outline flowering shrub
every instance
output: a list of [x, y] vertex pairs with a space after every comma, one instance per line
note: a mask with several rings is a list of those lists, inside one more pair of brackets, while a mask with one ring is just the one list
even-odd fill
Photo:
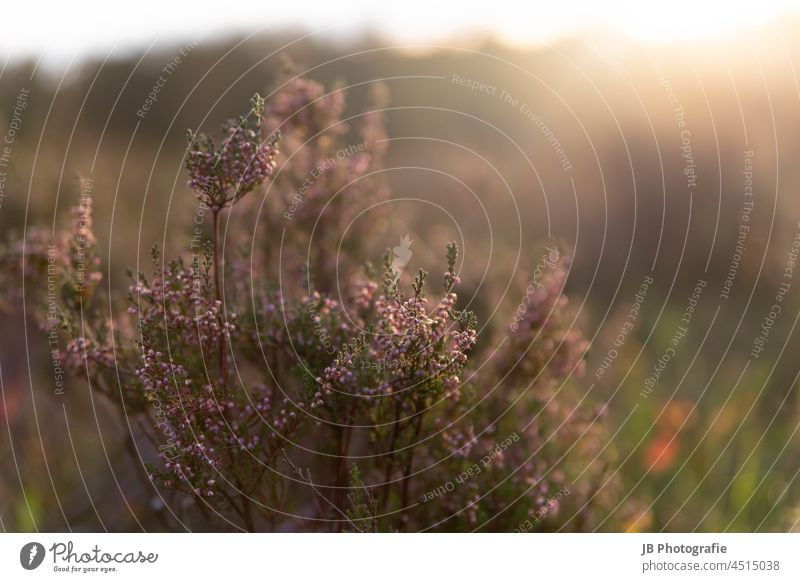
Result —
[[[360, 178], [381, 165], [384, 132], [379, 113], [367, 114], [356, 131], [365, 146], [344, 151], [343, 94], [305, 79], [295, 79], [268, 104], [256, 95], [249, 114], [224, 125], [222, 142], [190, 132], [186, 163], [189, 187], [211, 214], [211, 235], [200, 253], [163, 263], [159, 249], [153, 249], [154, 274], [132, 273], [127, 310], [115, 318], [115, 330], [98, 306], [109, 299], [93, 291], [100, 274], [91, 231], [91, 196], [83, 191], [72, 234], [47, 242], [44, 233], [32, 231], [25, 250], [11, 246], [2, 258], [10, 269], [23, 264], [26, 274], [57, 276], [64, 290], [58, 301], [67, 367], [116, 404], [142, 433], [130, 446], [153, 488], [194, 500], [195, 512], [211, 528], [378, 531], [584, 529], [591, 526], [614, 491], [614, 482], [605, 475], [599, 414], [575, 394], [569, 379], [580, 376], [585, 345], [562, 291], [568, 267], [565, 258], [547, 274], [518, 315], [512, 330], [486, 328], [487, 340], [478, 349], [476, 316], [459, 305], [458, 247], [449, 243], [438, 288], [421, 268], [407, 289], [386, 252], [382, 269], [360, 268], [348, 253], [329, 254], [347, 216], [388, 193], [376, 178]], [[246, 196], [264, 187], [268, 191], [267, 237], [249, 261], [235, 255], [226, 263], [218, 233], [220, 216], [242, 204], [252, 211], [259, 201]], [[281, 220], [293, 223], [286, 250], [296, 262], [296, 279], [278, 286], [269, 274], [249, 267], [274, 262], [277, 226]], [[279, 132], [290, 155], [278, 160]], [[331, 293], [341, 279], [347, 284], [341, 295]], [[374, 103], [386, 102], [380, 91]]]
[[234, 204], [245, 195], [264, 182], [274, 171], [274, 158], [277, 152], [277, 134], [273, 135], [266, 143], [262, 143], [262, 120], [264, 105], [263, 99], [257, 94], [252, 101], [252, 109], [249, 116], [229, 121], [223, 126], [223, 132], [226, 138], [218, 149], [212, 138], [206, 135], [196, 136], [190, 130], [188, 134], [189, 146], [186, 161], [186, 167], [190, 174], [189, 186], [204, 203], [215, 212]]

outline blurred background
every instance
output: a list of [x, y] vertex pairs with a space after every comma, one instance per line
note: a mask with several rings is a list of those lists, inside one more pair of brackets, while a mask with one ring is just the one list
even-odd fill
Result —
[[[463, 281], [483, 322], [493, 316], [495, 303], [519, 304], [520, 297], [508, 293], [510, 281], [535, 269], [542, 244], [557, 243], [573, 253], [567, 291], [574, 299], [591, 345], [583, 385], [590, 401], [605, 402], [616, 456], [612, 462], [625, 487], [619, 506], [635, 502], [645, 508], [627, 526], [634, 531], [783, 531], [796, 528], [800, 519], [797, 326], [800, 306], [796, 237], [800, 236], [800, 80], [800, 7], [794, 2], [671, 2], [660, 7], [640, 2], [559, 2], [549, 6], [405, 2], [396, 6], [350, 2], [273, 5], [230, 0], [220, 5], [139, 2], [121, 11], [99, 3], [13, 6], [0, 43], [0, 224], [6, 237], [62, 220], [75, 201], [77, 175], [94, 180], [95, 229], [109, 287], [123, 293], [126, 267], [147, 264], [152, 243], [164, 244], [167, 255], [186, 252], [196, 207], [183, 170], [187, 128], [214, 131], [223, 120], [238, 115], [256, 90], [268, 96], [295, 72], [347, 91], [347, 118], [368, 111], [370, 88], [380, 80], [389, 89], [387, 179], [391, 192], [391, 219], [374, 227], [386, 241], [369, 260], [410, 234], [415, 265], [437, 269], [443, 237], [459, 239], [464, 253]], [[68, 381], [61, 395], [53, 384], [45, 334], [16, 313], [0, 315], [0, 525], [6, 531], [158, 528], [158, 504], [135, 492], [140, 485], [118, 449], [119, 422], [84, 384]], [[142, 521], [132, 519], [125, 504], [133, 504]]]

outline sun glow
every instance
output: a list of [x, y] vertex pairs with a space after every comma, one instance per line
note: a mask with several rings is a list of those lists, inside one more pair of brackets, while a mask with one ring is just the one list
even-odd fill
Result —
[[800, 2], [792, 0], [766, 0], [756, 3], [746, 3], [730, 1], [674, 0], [659, 2], [644, 0], [607, 0], [600, 2], [589, 0], [566, 0], [545, 5], [536, 4], [520, 5], [518, 10], [495, 14], [491, 20], [487, 19], [501, 36], [516, 44], [529, 44], [544, 40], [550, 41], [563, 36], [578, 34], [589, 29], [612, 29], [638, 41], [660, 43], [693, 40], [697, 41], [717, 39], [751, 27], [774, 21], [783, 15], [800, 13]]
[[407, 0], [401, 3], [370, 3], [353, 0], [326, 1], [311, 0], [301, 3], [282, 3], [267, 5], [257, 0], [226, 0], [224, 11], [212, 3], [187, 5], [181, 2], [165, 3], [160, 0], [139, 0], [136, 9], [122, 17], [114, 5], [97, 0], [84, 0], [76, 3], [54, 3], [48, 7], [49, 17], [43, 20], [37, 3], [22, 3], [15, 8], [15, 26], [8, 26], [0, 40], [0, 54], [13, 57], [69, 58], [73, 55], [107, 53], [111, 47], [140, 49], [156, 39], [171, 41], [195, 37], [200, 30], [215, 34], [260, 30], [272, 31], [287, 27], [346, 38], [368, 31], [379, 33], [400, 44], [437, 44], [490, 35], [515, 44], [534, 45], [584, 33], [588, 30], [616, 30], [639, 41], [656, 43], [714, 39], [791, 15], [800, 15], [800, 0], [761, 0], [755, 3], [749, 2], [706, 0], [671, 0], [660, 2], [649, 0], [566, 0], [526, 2], [483, 2]]

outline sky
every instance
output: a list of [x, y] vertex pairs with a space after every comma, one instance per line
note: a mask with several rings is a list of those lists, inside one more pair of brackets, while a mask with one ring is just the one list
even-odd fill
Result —
[[141, 50], [156, 41], [177, 42], [204, 34], [205, 38], [259, 30], [283, 29], [288, 26], [334, 37], [345, 37], [369, 31], [382, 34], [390, 41], [402, 44], [436, 44], [478, 33], [489, 33], [508, 43], [527, 45], [545, 44], [564, 36], [579, 34], [587, 30], [611, 29], [639, 41], [654, 43], [668, 43], [728, 36], [748, 27], [773, 21], [787, 15], [800, 15], [800, 0], [673, 0], [658, 2], [651, 0], [608, 0], [502, 1], [405, 0], [401, 2], [338, 0], [293, 2], [241, 0], [203, 1], [139, 0], [126, 4], [102, 0], [58, 0], [50, 2], [20, 2], [4, 14], [3, 33], [0, 37], [0, 59], [33, 58], [48, 62], [63, 62], [90, 56], [104, 56], [112, 52]]

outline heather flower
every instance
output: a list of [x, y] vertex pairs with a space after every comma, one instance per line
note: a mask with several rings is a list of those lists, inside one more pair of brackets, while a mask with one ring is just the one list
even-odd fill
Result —
[[346, 131], [346, 126], [340, 122], [345, 103], [343, 91], [337, 89], [327, 94], [322, 84], [306, 78], [296, 77], [285, 84], [265, 108], [265, 115], [271, 125], [291, 135], [314, 136], [319, 133], [328, 130], [338, 133]]
[[535, 286], [530, 285], [523, 291], [525, 298], [516, 314], [507, 336], [507, 345], [495, 362], [500, 371], [521, 379], [557, 379], [571, 374], [582, 375], [584, 368], [583, 356], [589, 344], [582, 337], [580, 328], [569, 318], [568, 299], [564, 292], [564, 286], [569, 270], [568, 260], [562, 256], [554, 267], [545, 272]]
[[[380, 274], [361, 264], [370, 233], [361, 221], [345, 254], [331, 254], [351, 217], [387, 195], [382, 183], [361, 176], [380, 165], [385, 148], [380, 95], [355, 129], [343, 124], [344, 94], [309, 80], [295, 79], [267, 107], [257, 95], [249, 115], [224, 124], [224, 142], [191, 133], [186, 163], [190, 188], [212, 212], [212, 235], [200, 254], [163, 263], [155, 248], [153, 275], [132, 272], [126, 312], [115, 317], [115, 331], [96, 305], [106, 298], [91, 292], [101, 277], [91, 219], [91, 183], [85, 182], [69, 236], [32, 230], [24, 247], [14, 247], [0, 256], [3, 265], [26, 265], [26, 272], [55, 276], [63, 292], [53, 301], [65, 350], [64, 365], [76, 376], [85, 375], [144, 438], [125, 443], [137, 462], [145, 457], [147, 485], [193, 501], [197, 518], [207, 519], [208, 527], [234, 527], [248, 530], [309, 528], [359, 531], [513, 529], [526, 520], [535, 520], [537, 529], [550, 529], [560, 520], [569, 525], [571, 510], [591, 501], [602, 479], [606, 493], [614, 490], [602, 467], [594, 468], [604, 434], [595, 409], [582, 407], [571, 382], [582, 374], [585, 343], [563, 291], [568, 265], [565, 260], [545, 276], [518, 313], [511, 331], [488, 327], [479, 347], [477, 317], [459, 304], [458, 246], [449, 243], [440, 286], [432, 286], [421, 268], [409, 287], [398, 275], [388, 251]], [[217, 231], [219, 215], [269, 179], [276, 191], [263, 215], [268, 238], [255, 257], [224, 259]], [[278, 222], [293, 221], [283, 241], [280, 281], [269, 268], [275, 264]], [[277, 171], [276, 130], [265, 138], [265, 127], [282, 130], [288, 150], [287, 166]], [[553, 494], [567, 486], [571, 494], [552, 505]], [[586, 476], [578, 485], [570, 481], [579, 470]], [[354, 134], [364, 147], [351, 148]], [[312, 518], [299, 523], [292, 514]]]
[[224, 141], [218, 146], [210, 136], [204, 134], [196, 135], [190, 130], [188, 134], [189, 143], [186, 165], [190, 175], [189, 186], [201, 201], [211, 208], [218, 210], [234, 204], [245, 195], [264, 182], [274, 172], [278, 133], [274, 133], [265, 139], [263, 135], [263, 117], [264, 100], [257, 93], [252, 101], [252, 107], [249, 116], [227, 121], [223, 126]]
[[0, 306], [9, 309], [21, 299], [23, 294], [23, 274], [27, 290], [36, 289], [36, 283], [46, 280], [49, 267], [53, 274], [63, 271], [65, 267], [64, 240], [53, 240], [51, 231], [36, 225], [27, 230], [23, 238], [17, 239], [12, 234], [11, 241], [0, 249]]
[[69, 269], [71, 273], [71, 289], [77, 298], [84, 300], [88, 299], [95, 287], [102, 278], [99, 268], [100, 260], [96, 253], [96, 240], [93, 230], [93, 214], [92, 210], [93, 200], [91, 194], [93, 184], [91, 180], [81, 178], [79, 181], [80, 189], [79, 203], [71, 210], [73, 231], [69, 241], [68, 257]]
[[[379, 171], [387, 143], [381, 109], [386, 101], [386, 90], [381, 84], [375, 84], [367, 111], [347, 122], [342, 120], [346, 99], [344, 90], [337, 88], [328, 91], [322, 84], [299, 77], [286, 83], [265, 108], [265, 126], [281, 132], [286, 158], [274, 175], [275, 195], [269, 200], [271, 212], [266, 215], [266, 232], [291, 226], [286, 232], [288, 252], [281, 257], [281, 263], [290, 269], [305, 268], [318, 291], [333, 293], [338, 275], [344, 288], [362, 267], [363, 257], [368, 256], [374, 236], [374, 225], [386, 207], [378, 203], [389, 197]], [[334, 254], [345, 231], [349, 234], [346, 243], [347, 253]], [[266, 242], [266, 253], [274, 252], [271, 240]], [[354, 220], [367, 207], [370, 215]], [[303, 250], [299, 256], [293, 256], [293, 249]]]

